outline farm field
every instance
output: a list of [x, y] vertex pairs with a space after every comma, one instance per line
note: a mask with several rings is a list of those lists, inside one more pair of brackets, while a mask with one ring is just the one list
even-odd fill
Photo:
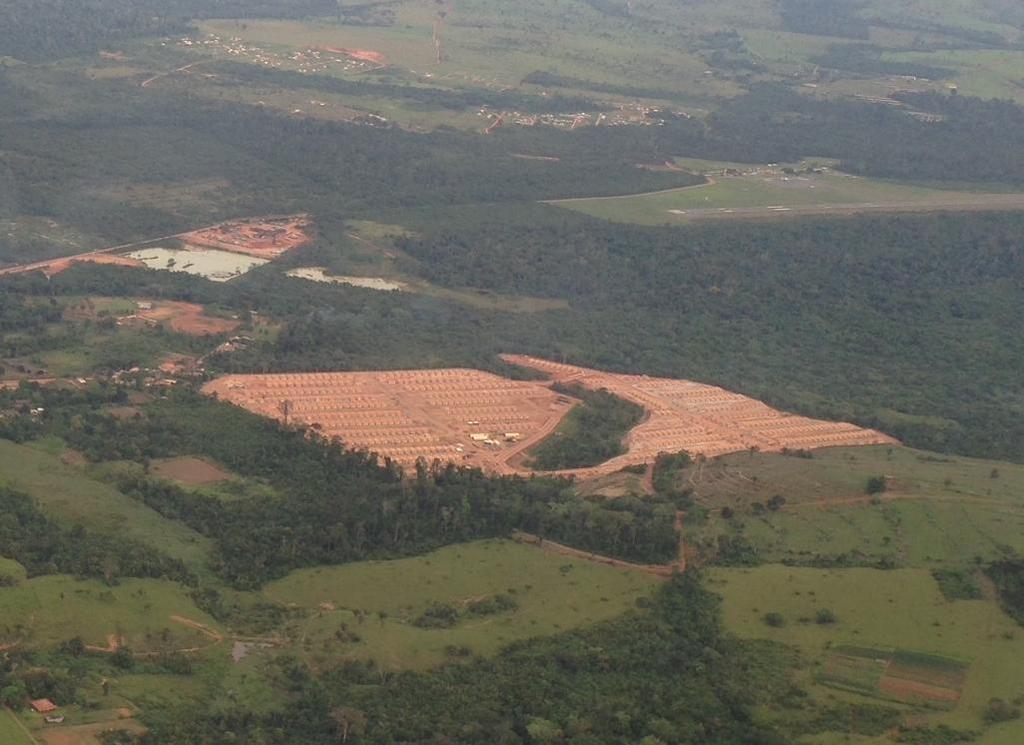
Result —
[[[981, 718], [990, 698], [1014, 699], [1024, 691], [1024, 669], [1018, 663], [1024, 653], [1024, 641], [1015, 622], [1003, 613], [992, 599], [946, 601], [928, 570], [915, 569], [884, 571], [869, 569], [825, 570], [768, 565], [752, 569], [716, 569], [709, 572], [713, 590], [722, 595], [725, 627], [744, 638], [770, 639], [798, 647], [810, 663], [803, 672], [815, 698], [841, 694], [814, 681], [827, 672], [828, 657], [843, 645], [865, 648], [896, 649], [948, 658], [969, 666], [959, 701], [950, 711], [935, 711], [924, 716], [928, 723], [986, 731], [977, 741], [986, 745], [1010, 745], [1024, 737], [1024, 722], [1018, 721], [986, 727]], [[815, 616], [824, 608], [835, 614], [836, 623], [815, 623]], [[780, 613], [784, 625], [771, 628], [762, 618], [769, 612]]]
[[59, 458], [35, 449], [0, 439], [0, 484], [26, 492], [38, 501], [43, 511], [58, 523], [69, 525], [79, 524], [102, 533], [115, 533], [147, 543], [184, 562], [194, 571], [203, 572], [210, 548], [210, 541], [177, 521], [168, 520], [139, 502], [128, 497], [108, 485], [92, 479], [80, 469], [63, 464]]
[[852, 176], [832, 171], [822, 174], [785, 174], [775, 169], [734, 164], [747, 172], [743, 175], [714, 175], [706, 185], [646, 194], [584, 199], [554, 200], [547, 203], [611, 221], [652, 225], [676, 224], [705, 219], [734, 219], [858, 213], [890, 211], [969, 210], [1024, 209], [1024, 194], [991, 193], [946, 190]]
[[[508, 540], [484, 540], [445, 548], [420, 557], [299, 570], [265, 587], [264, 594], [276, 602], [295, 605], [313, 613], [302, 625], [299, 642], [304, 654], [318, 665], [336, 657], [371, 658], [389, 669], [422, 669], [446, 661], [448, 646], [467, 647], [475, 654], [490, 655], [513, 641], [563, 631], [615, 617], [633, 605], [635, 599], [653, 590], [660, 580], [644, 573], [569, 559]], [[413, 623], [434, 603], [451, 604], [463, 612], [457, 624], [450, 628], [420, 628]], [[501, 594], [513, 599], [517, 607], [487, 615], [473, 615], [467, 611], [472, 603], [490, 599]], [[335, 634], [344, 624], [362, 640], [340, 643]], [[369, 614], [364, 622], [359, 622], [355, 610]]]

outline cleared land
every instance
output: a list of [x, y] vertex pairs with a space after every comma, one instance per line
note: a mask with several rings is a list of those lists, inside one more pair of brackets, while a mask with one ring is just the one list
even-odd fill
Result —
[[151, 465], [151, 472], [158, 476], [176, 481], [188, 486], [203, 486], [222, 482], [232, 478], [231, 474], [205, 460], [195, 457], [180, 457], [154, 461]]
[[[448, 659], [447, 646], [467, 647], [475, 654], [492, 654], [513, 641], [553, 633], [613, 618], [632, 606], [636, 597], [650, 593], [660, 580], [642, 573], [568, 558], [509, 541], [491, 540], [451, 546], [420, 557], [392, 561], [362, 562], [343, 566], [299, 570], [267, 586], [265, 593], [270, 599], [316, 612], [304, 622], [300, 633], [303, 652], [315, 665], [342, 658], [373, 659], [386, 668], [426, 668]], [[449, 628], [424, 628], [413, 623], [434, 603], [450, 604], [462, 612], [457, 623]], [[490, 614], [476, 615], [468, 611], [472, 604], [491, 599], [501, 594], [513, 599], [515, 606]], [[360, 623], [357, 610], [367, 615]]]
[[262, 218], [229, 222], [184, 234], [180, 237], [188, 244], [242, 254], [271, 261], [294, 249], [303, 245], [309, 241], [309, 221], [306, 215], [278, 218]]
[[1005, 210], [1024, 209], [1024, 194], [952, 191], [851, 176], [831, 171], [819, 174], [786, 174], [773, 168], [735, 165], [744, 170], [734, 175], [716, 173], [703, 185], [653, 193], [615, 197], [556, 200], [546, 203], [616, 222], [661, 225], [708, 219], [779, 218], [813, 215], [842, 215], [877, 212]]
[[901, 649], [883, 649], [842, 645], [834, 649], [828, 657], [819, 676], [819, 681], [826, 685], [867, 695], [907, 703], [943, 708], [953, 708], [960, 699], [969, 666], [961, 661], [937, 655], [922, 654]]
[[702, 454], [708, 457], [752, 449], [763, 451], [897, 443], [889, 436], [850, 424], [821, 421], [780, 412], [758, 401], [718, 387], [690, 381], [608, 373], [520, 355], [502, 355], [506, 362], [546, 373], [553, 382], [581, 385], [594, 390], [602, 389], [644, 407], [648, 413], [646, 419], [629, 433], [626, 440], [627, 453], [592, 469], [582, 469], [573, 473], [586, 477], [610, 473], [627, 466], [651, 462], [658, 454], [685, 451], [693, 455]]
[[122, 324], [137, 320], [152, 324], [164, 324], [173, 331], [184, 334], [198, 336], [228, 333], [240, 327], [240, 321], [206, 315], [204, 306], [194, 303], [167, 301], [142, 301], [133, 314], [123, 316], [118, 319]]
[[[884, 650], [883, 658], [897, 663], [894, 673], [916, 677], [936, 676], [908, 663], [919, 658], [912, 655], [897, 656], [893, 650], [910, 650], [948, 660], [942, 667], [970, 666], [965, 679], [947, 678], [940, 685], [962, 686], [962, 694], [952, 710], [907, 715], [930, 724], [944, 723], [961, 729], [987, 729], [981, 718], [990, 698], [1014, 699], [1024, 688], [1024, 640], [1017, 625], [991, 600], [945, 600], [928, 570], [916, 569], [885, 571], [869, 569], [824, 570], [770, 565], [752, 569], [716, 569], [711, 572], [712, 587], [724, 597], [723, 614], [727, 628], [743, 637], [770, 639], [797, 646], [810, 663], [804, 673], [815, 697], [852, 695], [821, 686], [819, 675], [828, 673], [830, 656], [843, 645]], [[977, 741], [989, 745], [1010, 745], [1024, 740], [1024, 720], [993, 726]], [[829, 609], [838, 621], [821, 625], [814, 620], [820, 609]], [[784, 625], [772, 628], [762, 620], [769, 611], [781, 614]], [[885, 691], [879, 691], [876, 696], [891, 698]]]
[[480, 371], [456, 369], [408, 371], [225, 376], [204, 386], [204, 392], [266, 416], [316, 427], [326, 436], [341, 438], [347, 445], [377, 452], [405, 467], [413, 466], [419, 458], [466, 463], [499, 472], [511, 471], [507, 461], [550, 433], [574, 403], [569, 398], [558, 395], [541, 383], [513, 381]]
[[603, 389], [643, 407], [648, 412], [645, 420], [627, 435], [627, 452], [596, 467], [557, 472], [585, 478], [610, 473], [626, 466], [650, 462], [660, 453], [685, 451], [710, 456], [753, 448], [765, 450], [897, 443], [888, 436], [850, 424], [819, 421], [779, 412], [760, 402], [719, 388], [689, 381], [610, 374], [523, 356], [505, 355], [505, 361], [547, 373], [553, 378], [546, 383], [513, 381], [480, 371], [453, 369], [409, 371], [225, 376], [206, 385], [203, 391], [262, 415], [315, 427], [327, 436], [340, 438], [349, 445], [377, 452], [408, 468], [420, 458], [464, 463], [500, 473], [523, 471], [521, 456], [554, 431], [574, 402], [547, 387], [554, 382], [579, 384], [595, 390]]
[[[80, 254], [24, 264], [0, 269], [0, 276], [38, 271], [49, 277], [82, 262], [166, 269], [175, 269], [178, 257], [185, 259], [177, 271], [189, 271], [185, 266], [190, 261], [200, 265], [191, 273], [215, 276], [227, 272], [227, 280], [245, 271], [231, 272], [231, 267], [225, 268], [223, 259], [217, 259], [222, 254], [243, 254], [248, 261], [228, 258], [231, 266], [246, 266], [246, 270], [278, 258], [285, 253], [309, 242], [309, 220], [305, 214], [285, 217], [268, 217], [228, 221], [196, 230], [113, 246]], [[152, 244], [170, 240], [181, 240], [194, 248], [174, 249], [153, 247]], [[203, 262], [216, 264], [204, 274]], [[147, 247], [143, 250], [132, 250]]]

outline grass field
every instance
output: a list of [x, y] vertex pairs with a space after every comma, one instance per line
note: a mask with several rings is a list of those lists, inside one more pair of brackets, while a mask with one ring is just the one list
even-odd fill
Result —
[[[968, 729], [984, 730], [983, 713], [990, 698], [1014, 699], [1024, 693], [1024, 638], [1019, 627], [991, 599], [946, 601], [929, 572], [918, 569], [887, 571], [866, 569], [820, 570], [767, 565], [754, 569], [720, 569], [711, 571], [712, 588], [723, 596], [724, 621], [728, 629], [745, 638], [771, 639], [798, 647], [808, 664], [802, 675], [816, 698], [847, 695], [830, 688], [826, 691], [814, 680], [821, 674], [831, 652], [841, 646], [905, 650], [949, 658], [969, 666], [960, 701], [951, 711], [926, 714], [926, 721]], [[1011, 745], [1024, 739], [1024, 720], [991, 727], [978, 742], [994, 745]], [[820, 609], [830, 609], [838, 621], [823, 625], [814, 621]], [[783, 626], [771, 627], [762, 620], [768, 612], [781, 613]], [[903, 653], [902, 660], [919, 661], [923, 658]]]
[[14, 587], [0, 588], [0, 640], [7, 642], [19, 641], [28, 646], [52, 646], [79, 635], [87, 644], [107, 648], [110, 634], [123, 637], [125, 646], [135, 651], [176, 650], [209, 644], [210, 638], [172, 619], [176, 614], [213, 627], [216, 623], [194, 605], [186, 589], [176, 583], [160, 580], [123, 579], [117, 586], [110, 587], [96, 580], [78, 580], [64, 575], [51, 575], [25, 581]]
[[79, 469], [65, 465], [57, 457], [36, 449], [0, 439], [0, 484], [24, 491], [36, 499], [46, 514], [59, 523], [69, 525], [80, 524], [91, 530], [126, 536], [148, 544], [184, 562], [195, 571], [204, 573], [210, 545], [209, 541], [181, 523], [165, 519], [152, 509], [122, 494], [112, 487], [91, 479]]
[[952, 191], [851, 176], [835, 172], [820, 174], [784, 174], [775, 170], [747, 165], [748, 174], [737, 176], [715, 176], [710, 184], [654, 193], [620, 197], [560, 200], [548, 203], [607, 220], [651, 225], [677, 224], [699, 219], [753, 217], [783, 217], [799, 208], [811, 208], [826, 213], [829, 207], [840, 214], [853, 210], [886, 209], [895, 205], [905, 209], [949, 209], [959, 205], [972, 207], [990, 200], [1001, 205], [1019, 202], [1018, 207], [1024, 208], [1024, 195], [993, 194], [965, 191]]
[[15, 719], [15, 715], [9, 710], [5, 708], [0, 710], [0, 743], [4, 743], [4, 745], [34, 745], [34, 740], [26, 733]]
[[[695, 543], [708, 542], [721, 533], [739, 533], [755, 545], [766, 560], [806, 562], [818, 557], [836, 557], [844, 554], [859, 562], [886, 560], [901, 566], [934, 567], [945, 565], [966, 566], [1024, 551], [1024, 466], [962, 457], [942, 457], [906, 448], [868, 447], [870, 448], [817, 450], [811, 460], [772, 454], [734, 454], [687, 470], [682, 481], [693, 488], [697, 503], [710, 511], [707, 523], [691, 525], [689, 538]], [[887, 489], [874, 500], [865, 493], [869, 477], [886, 476]], [[761, 507], [778, 494], [786, 502], [777, 512]], [[737, 516], [724, 520], [720, 508], [730, 506]]]
[[[383, 562], [367, 562], [338, 567], [300, 570], [268, 586], [264, 592], [270, 599], [316, 612], [298, 630], [302, 651], [316, 666], [337, 658], [371, 658], [388, 668], [425, 668], [445, 661], [447, 646], [467, 647], [475, 654], [491, 654], [515, 640], [550, 634], [615, 617], [633, 605], [634, 599], [651, 591], [658, 581], [649, 575], [552, 556], [531, 546], [493, 539], [445, 548], [421, 557]], [[464, 615], [453, 628], [419, 628], [412, 623], [432, 602], [449, 603], [461, 608], [474, 601], [505, 594], [514, 599], [519, 607], [488, 616]], [[340, 641], [336, 633], [344, 624], [362, 639], [357, 642]], [[354, 611], [365, 611], [369, 616], [360, 624]]]

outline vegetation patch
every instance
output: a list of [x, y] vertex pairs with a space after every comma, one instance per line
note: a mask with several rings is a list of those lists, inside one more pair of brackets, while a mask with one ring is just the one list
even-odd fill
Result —
[[537, 470], [548, 471], [595, 466], [626, 452], [624, 441], [629, 431], [641, 421], [644, 415], [644, 408], [604, 390], [591, 390], [579, 385], [561, 385], [552, 387], [558, 392], [580, 399], [582, 403], [570, 411], [551, 435], [531, 450], [528, 466]]
[[902, 650], [887, 650], [843, 645], [835, 648], [829, 655], [818, 678], [824, 684], [882, 698], [890, 699], [904, 703], [917, 703], [944, 708], [952, 708], [959, 702], [969, 665], [953, 659]]

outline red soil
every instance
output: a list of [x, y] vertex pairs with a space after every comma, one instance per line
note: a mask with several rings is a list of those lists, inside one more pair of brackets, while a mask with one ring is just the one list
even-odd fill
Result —
[[269, 260], [277, 259], [285, 253], [307, 243], [310, 239], [308, 232], [308, 222], [305, 215], [283, 218], [269, 218], [237, 221], [183, 234], [179, 237], [187, 244], [211, 248], [248, 255]]
[[330, 47], [325, 47], [324, 51], [335, 54], [341, 54], [360, 61], [370, 62], [378, 65], [385, 66], [388, 64], [386, 57], [383, 53], [370, 50], [353, 49]]
[[152, 308], [145, 310], [139, 309], [134, 316], [127, 317], [121, 321], [137, 318], [145, 322], [166, 324], [174, 332], [195, 336], [212, 335], [230, 333], [240, 326], [241, 322], [236, 320], [217, 318], [205, 315], [204, 306], [192, 303], [169, 301], [152, 302]]
[[153, 474], [179, 482], [187, 486], [202, 486], [222, 482], [231, 478], [229, 473], [206, 461], [195, 457], [180, 457], [153, 463], [151, 467]]

